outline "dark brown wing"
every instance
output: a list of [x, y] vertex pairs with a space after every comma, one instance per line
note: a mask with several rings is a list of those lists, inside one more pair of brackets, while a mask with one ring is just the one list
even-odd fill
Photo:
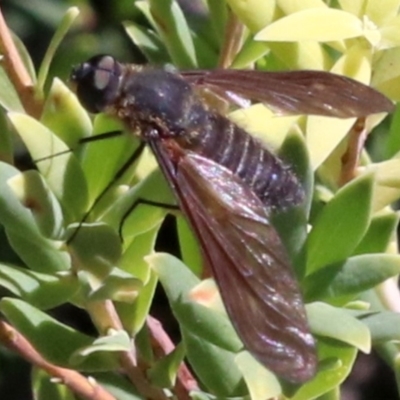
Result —
[[340, 117], [340, 118], [361, 117], [376, 113], [393, 111], [394, 107], [392, 102], [378, 91], [349, 78], [322, 71], [308, 71], [272, 72], [248, 70], [204, 70], [182, 71], [182, 76], [190, 83], [212, 89], [216, 89], [235, 93], [248, 99], [254, 101], [262, 102], [278, 112], [284, 114], [305, 114]]
[[263, 364], [280, 376], [292, 382], [303, 382], [311, 378], [315, 373], [316, 365], [315, 344], [308, 327], [301, 295], [284, 248], [278, 235], [269, 222], [262, 203], [252, 191], [246, 186], [229, 170], [210, 160], [191, 152], [175, 151], [176, 143], [169, 141], [159, 141], [151, 145], [164, 172], [175, 190], [182, 210], [188, 218], [200, 242], [205, 258], [212, 270], [226, 308], [232, 322], [247, 349]]

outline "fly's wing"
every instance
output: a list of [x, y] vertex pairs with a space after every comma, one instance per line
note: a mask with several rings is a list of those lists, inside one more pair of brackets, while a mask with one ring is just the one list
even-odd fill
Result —
[[200, 87], [215, 88], [220, 91], [232, 92], [251, 100], [264, 103], [280, 114], [306, 114], [338, 117], [342, 118], [361, 117], [376, 113], [393, 111], [394, 107], [392, 102], [378, 91], [349, 78], [322, 71], [308, 71], [272, 72], [248, 70], [219, 70], [182, 71], [182, 76], [189, 82]]
[[151, 145], [164, 172], [176, 193], [182, 210], [188, 218], [200, 242], [204, 256], [211, 268], [230, 318], [245, 346], [260, 362], [278, 375], [292, 382], [303, 382], [311, 378], [315, 373], [316, 365], [315, 344], [308, 327], [301, 295], [284, 248], [278, 234], [269, 222], [263, 205], [254, 193], [227, 169], [210, 160], [191, 152], [184, 152], [177, 157], [163, 142], [159, 141]]

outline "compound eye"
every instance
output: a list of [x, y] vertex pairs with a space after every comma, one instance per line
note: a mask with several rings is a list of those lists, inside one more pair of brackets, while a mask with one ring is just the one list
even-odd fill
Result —
[[81, 64], [74, 68], [71, 74], [71, 81], [75, 83], [78, 97], [83, 106], [90, 112], [97, 113], [102, 111], [115, 100], [118, 91], [121, 74], [121, 66], [113, 57], [106, 55], [98, 55]]

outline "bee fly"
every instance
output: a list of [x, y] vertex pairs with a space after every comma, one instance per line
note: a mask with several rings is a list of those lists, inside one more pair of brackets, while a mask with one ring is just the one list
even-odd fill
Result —
[[315, 342], [309, 330], [302, 297], [285, 249], [279, 236], [269, 220], [272, 212], [299, 204], [303, 198], [303, 190], [291, 169], [244, 130], [211, 108], [199, 96], [195, 89], [205, 88], [219, 92], [233, 93], [249, 100], [262, 102], [284, 113], [311, 114], [341, 117], [359, 117], [393, 110], [393, 104], [380, 93], [351, 79], [324, 72], [311, 71], [275, 72], [228, 70], [207, 70], [176, 72], [153, 68], [119, 64], [112, 56], [99, 55], [76, 67], [72, 73], [72, 81], [76, 84], [78, 97], [85, 108], [92, 113], [105, 112], [118, 118], [134, 133], [149, 145], [174, 193], [180, 208], [188, 220], [200, 243], [205, 263], [210, 267], [219, 289], [228, 314], [245, 347], [264, 365], [279, 376], [291, 382], [305, 382], [315, 375], [317, 362]]

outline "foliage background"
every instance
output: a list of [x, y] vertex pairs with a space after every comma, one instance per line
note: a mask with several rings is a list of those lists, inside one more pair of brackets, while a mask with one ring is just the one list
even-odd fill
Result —
[[[94, 54], [111, 53], [117, 57], [132, 62], [144, 62], [144, 57], [126, 36], [121, 24], [122, 19], [140, 19], [139, 13], [135, 13], [131, 1], [124, 0], [115, 2], [101, 1], [94, 2], [88, 1], [51, 0], [15, 1], [2, 1], [1, 7], [8, 25], [22, 41], [28, 49], [36, 68], [40, 65], [51, 38], [68, 8], [74, 5], [79, 6], [84, 11], [80, 18], [61, 45], [51, 66], [50, 76], [59, 76], [64, 82], [69, 79], [71, 67]], [[23, 399], [27, 400], [32, 398], [31, 385], [31, 369], [29, 364], [4, 348], [0, 346], [0, 398], [6, 400]], [[77, 308], [65, 306], [53, 311], [53, 315], [68, 324], [90, 334], [96, 332], [90, 320], [84, 312]], [[13, 252], [6, 247], [7, 241], [1, 228], [0, 253], [13, 262]], [[30, 160], [26, 157], [25, 150], [21, 149], [18, 157], [20, 169], [27, 169], [31, 167]], [[165, 304], [165, 297], [159, 303], [159, 316], [164, 314], [162, 304]], [[0, 296], [6, 295], [4, 289], [0, 288]], [[164, 248], [168, 251], [168, 243]], [[169, 250], [173, 250], [173, 243]]]

